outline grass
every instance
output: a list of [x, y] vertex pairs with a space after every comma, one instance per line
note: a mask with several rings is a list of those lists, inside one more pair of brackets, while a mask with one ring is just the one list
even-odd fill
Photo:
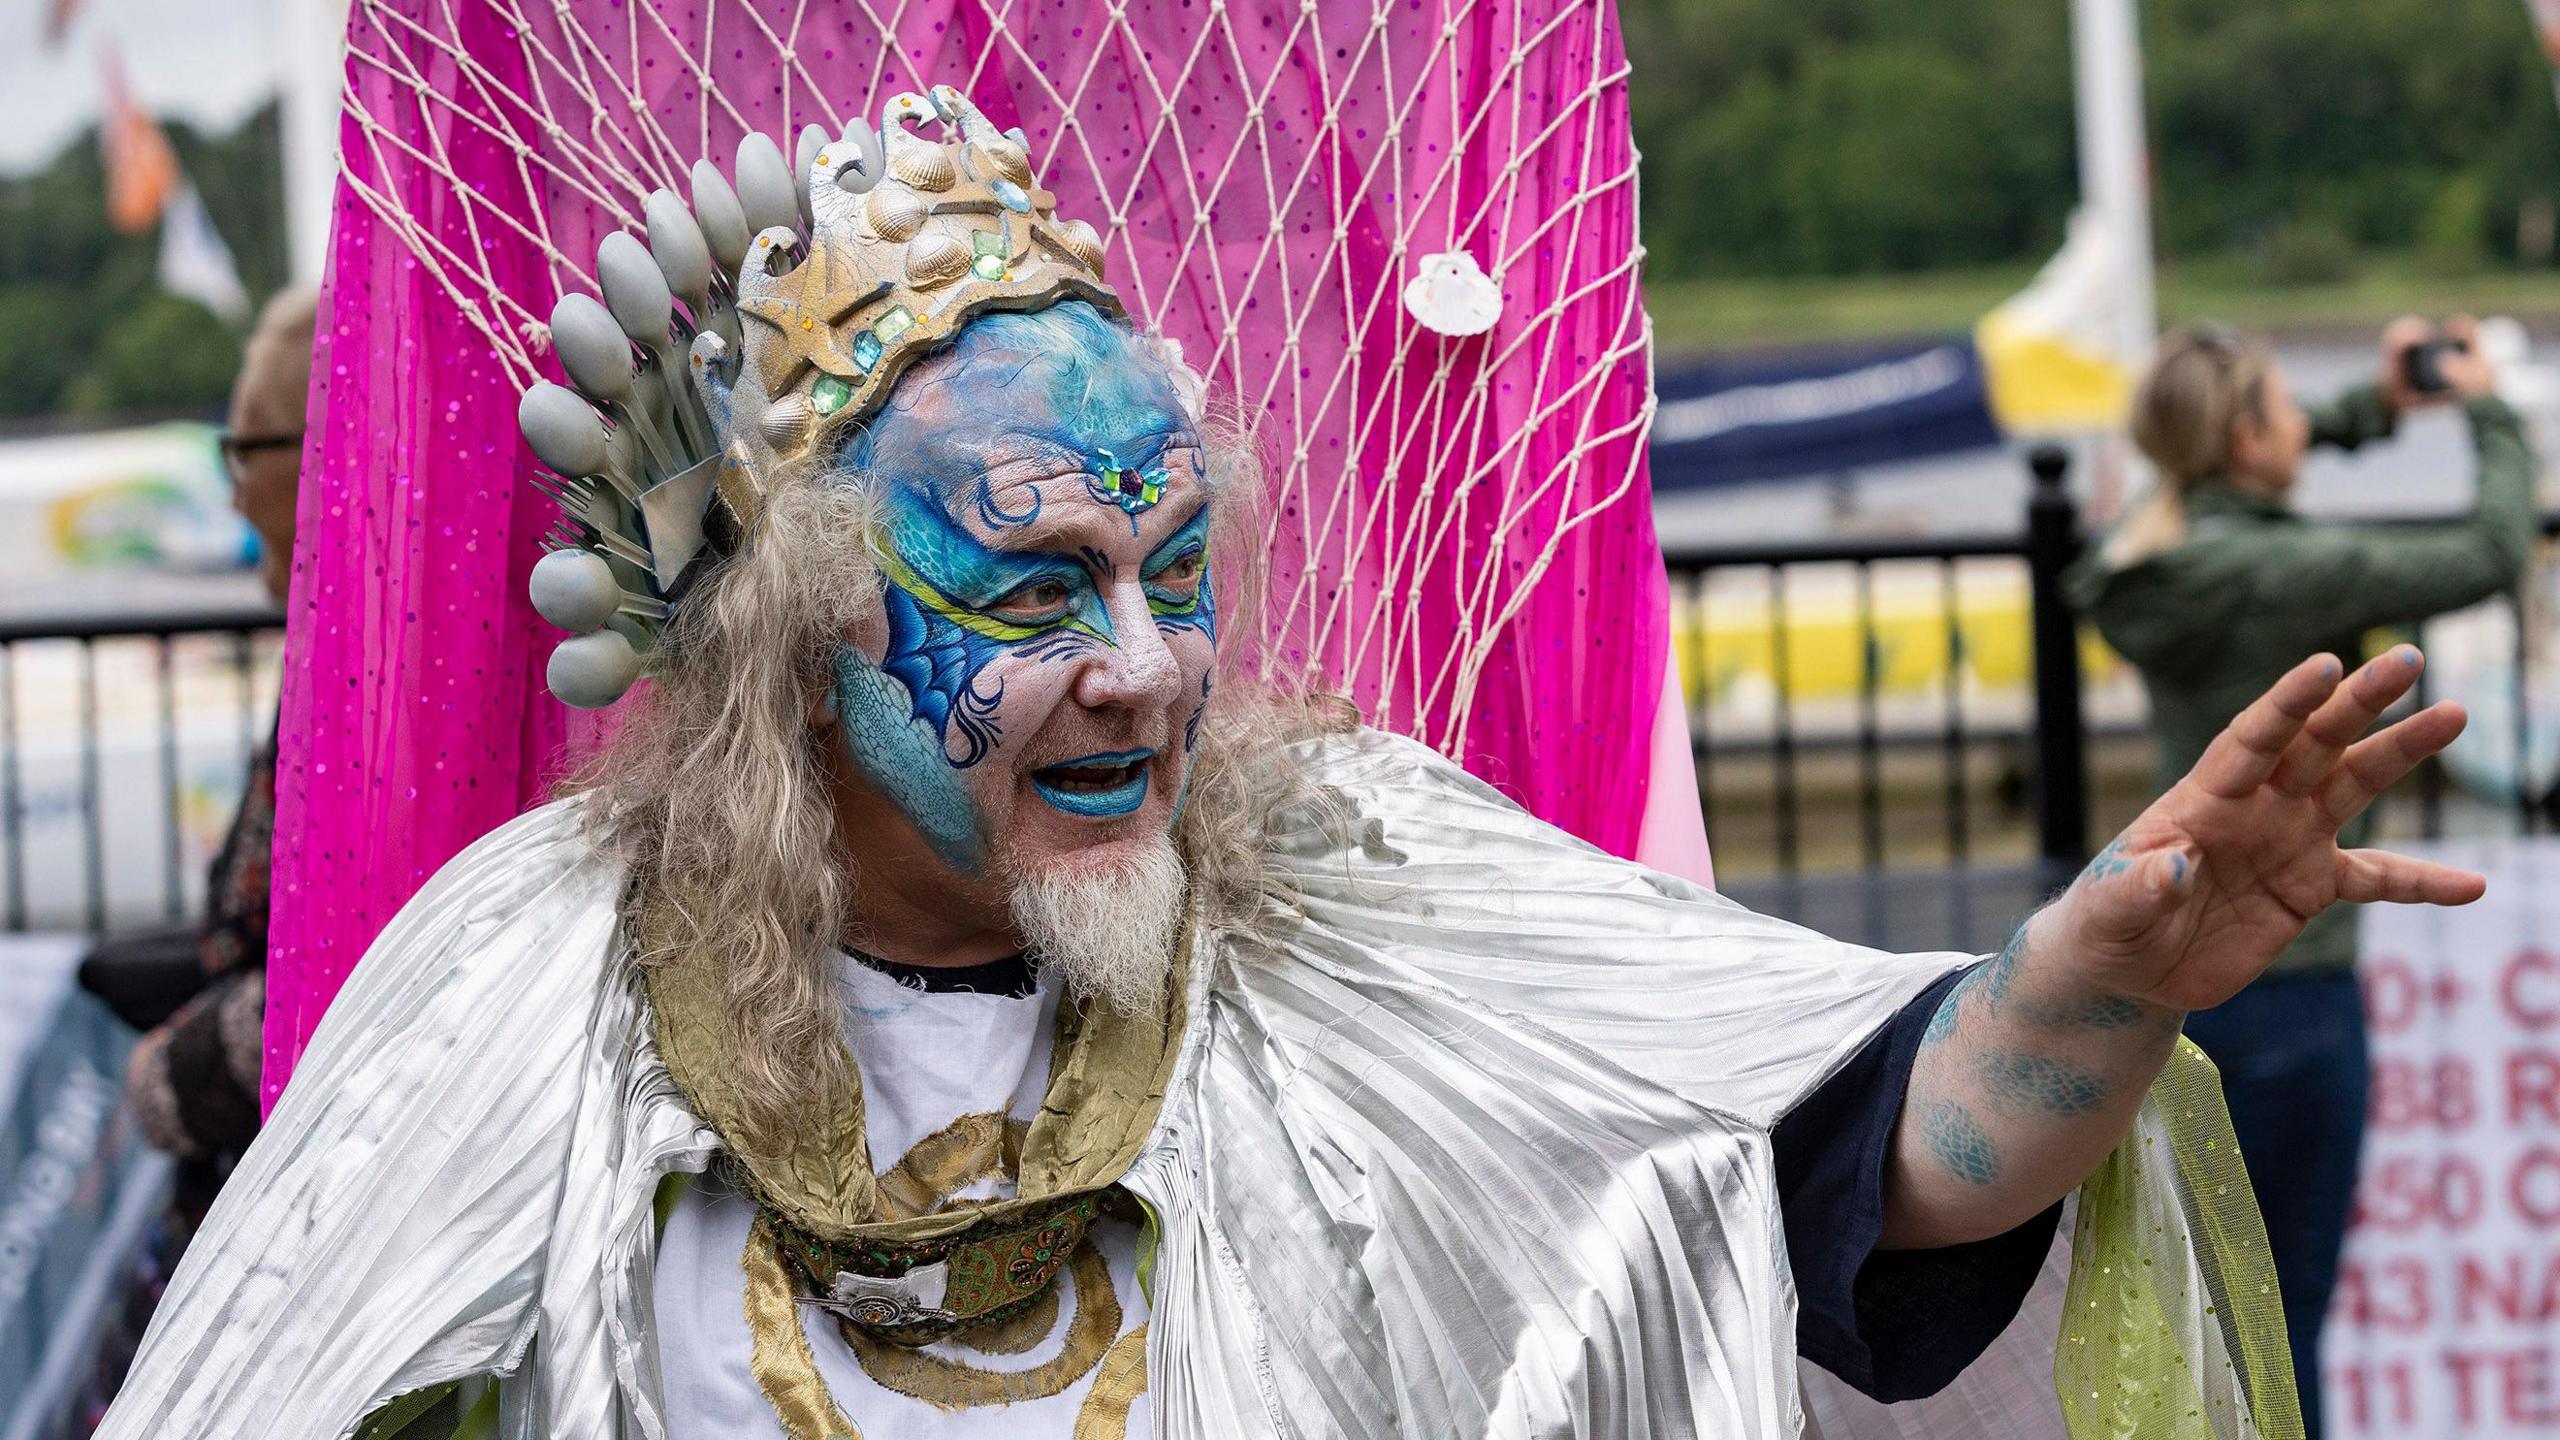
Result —
[[[1887, 276], [1647, 280], [1646, 301], [1656, 323], [1659, 349], [1666, 355], [1852, 338], [1962, 331], [2031, 280], [2035, 266], [2022, 265]], [[2400, 313], [2507, 315], [2560, 320], [2560, 270], [2499, 269], [2451, 272], [2396, 259], [2370, 260], [2348, 279], [2314, 284], [2269, 285], [2241, 258], [2218, 258], [2164, 266], [2158, 280], [2164, 324], [2212, 317], [2245, 327], [2282, 333], [2367, 332]]]

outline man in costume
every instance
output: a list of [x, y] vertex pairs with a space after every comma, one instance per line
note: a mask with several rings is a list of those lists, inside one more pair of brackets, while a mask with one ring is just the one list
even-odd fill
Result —
[[319, 1437], [461, 1429], [518, 1436], [1793, 1435], [1801, 1429], [1798, 1354], [1884, 1401], [1942, 1387], [2007, 1328], [2076, 1186], [2087, 1307], [2126, 1333], [2059, 1337], [2116, 1359], [2073, 1422], [2125, 1433], [2283, 1433], [2282, 1354], [2232, 1319], [2267, 1311], [2222, 1242], [2223, 1190], [2193, 1185], [2178, 1115], [2145, 1095], [2180, 1067], [2179, 1017], [2244, 987], [2309, 917], [2339, 899], [2466, 903], [2478, 877], [2334, 844], [2339, 827], [2461, 726], [2449, 706], [2364, 734], [2418, 674], [2411, 650], [2346, 674], [2326, 656], [2289, 674], [1998, 957], [1881, 954], [1834, 943], [1584, 846], [1427, 750], [1253, 674], [1258, 472], [1174, 352], [1124, 319], [1090, 228], [1058, 217], [1014, 134], [942, 88], [816, 149], [795, 178], [750, 144], [735, 182], [652, 199], [649, 250], [614, 236], [598, 258], [606, 302], [565, 300], [550, 328], [577, 391], [538, 387], [523, 415], [569, 520], [535, 577], [537, 606], [575, 631], [550, 669], [562, 699], [601, 705], [645, 671], [653, 685], [578, 794], [506, 825], [446, 867], [368, 952], [175, 1282], [105, 1435]]

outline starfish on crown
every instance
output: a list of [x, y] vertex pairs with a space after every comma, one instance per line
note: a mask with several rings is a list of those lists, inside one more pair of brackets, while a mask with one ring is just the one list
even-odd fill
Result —
[[[745, 360], [738, 417], [753, 421], [778, 460], [792, 458], [877, 411], [905, 368], [983, 312], [1040, 309], [1063, 299], [1082, 299], [1117, 317], [1126, 311], [1105, 280], [1102, 239], [1089, 223], [1056, 216], [1054, 195], [1037, 183], [1023, 131], [1001, 131], [957, 89], [942, 84], [925, 95], [901, 93], [887, 103], [877, 132], [854, 120], [841, 139], [815, 151], [807, 176], [811, 228], [804, 259], [795, 233], [777, 226], [756, 237], [740, 276], [739, 312], [757, 322], [742, 335]], [[921, 120], [939, 120], [954, 137], [932, 141], [910, 127]]]

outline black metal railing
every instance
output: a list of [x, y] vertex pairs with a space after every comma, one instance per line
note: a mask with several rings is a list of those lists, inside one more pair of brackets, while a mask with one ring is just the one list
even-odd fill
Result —
[[[1999, 916], [2069, 878], [2092, 844], [2148, 800], [2150, 776], [2142, 697], [2129, 668], [2084, 669], [2089, 642], [2061, 587], [2083, 541], [2061, 451], [2039, 451], [2021, 529], [2003, 534], [1820, 540], [1675, 548], [1666, 553], [1700, 789], [1721, 883], [1758, 905], [1859, 936], [1934, 906], [1951, 942], [1974, 943], [1971, 915]], [[228, 605], [99, 617], [65, 614], [0, 617], [0, 930], [103, 928], [188, 914], [205, 847], [229, 808], [222, 782], [196, 788], [213, 799], [188, 816], [189, 772], [236, 786], [274, 713], [281, 622], [261, 606]], [[2480, 822], [2485, 807], [2455, 795], [2433, 765], [2393, 805], [2384, 833], [2430, 837]], [[2527, 625], [2518, 623], [2515, 828], [2551, 829], [2552, 800], [2526, 785]], [[1828, 631], [1802, 624], [1809, 609], [1832, 617]], [[123, 736], [111, 756], [103, 722], [112, 718]], [[1728, 664], [1747, 641], [1760, 664]]]
[[[188, 843], [228, 819], [230, 798], [273, 720], [282, 621], [266, 607], [231, 605], [150, 612], [0, 616], [0, 930], [86, 929], [179, 919], [189, 912], [206, 845]], [[191, 774], [207, 778], [205, 814], [190, 818]]]
[[[2118, 661], [2094, 677], [2085, 666], [2094, 644], [2064, 595], [2063, 578], [2085, 543], [2062, 450], [2040, 449], [2028, 458], [2032, 482], [2021, 529], [2010, 533], [1673, 547], [1666, 554], [1701, 793], [1721, 886], [1756, 906], [1856, 938], [1978, 947], [2084, 864], [2094, 838], [2125, 823], [2150, 796], [2151, 760], [2139, 681]], [[2550, 828], [2552, 797], [2532, 793], [2526, 761], [2529, 630], [2520, 615], [2516, 633], [2514, 828]], [[2385, 833], [2432, 837], [2448, 830], [2448, 783], [2433, 764], [2386, 804]], [[1851, 656], [1847, 694], [1831, 694], [1801, 673], [1805, 659]], [[1898, 641], [1886, 637], [1878, 595], [1888, 577], [1900, 582]], [[1895, 686], [1890, 650], [1933, 632], [1923, 664], [1905, 665]], [[2008, 670], [1985, 685], [1984, 651], [1999, 650]], [[1967, 606], [1988, 585], [1993, 603]]]

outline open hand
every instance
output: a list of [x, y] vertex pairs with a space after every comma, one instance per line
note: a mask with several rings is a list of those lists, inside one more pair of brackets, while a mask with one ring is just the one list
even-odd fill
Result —
[[2459, 735], [2467, 719], [2460, 706], [2443, 701], [2368, 737], [2364, 732], [2417, 681], [2423, 661], [2415, 647], [2402, 645], [2365, 665], [2341, 684], [2339, 661], [2323, 654], [2301, 663], [2234, 720], [2188, 774], [2100, 853], [2058, 903], [2071, 944], [2054, 958], [2099, 991], [2177, 1010], [2209, 1009], [2254, 980], [2313, 915], [2342, 900], [2463, 905], [2481, 897], [2486, 881], [2477, 874], [2376, 850], [2339, 849], [2336, 834], [2384, 790]]

